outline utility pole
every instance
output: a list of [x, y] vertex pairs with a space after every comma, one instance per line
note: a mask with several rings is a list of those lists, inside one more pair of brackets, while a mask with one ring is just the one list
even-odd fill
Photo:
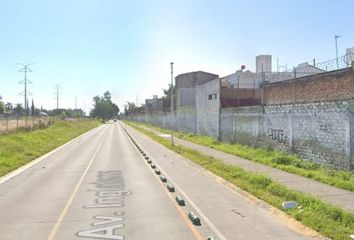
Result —
[[333, 36], [335, 37], [335, 42], [336, 56], [336, 62], [337, 70], [339, 68], [338, 57], [338, 46], [337, 39], [341, 37], [338, 35]]
[[277, 74], [279, 71], [279, 58], [277, 56]]
[[261, 98], [261, 102], [263, 109], [263, 114], [264, 112], [264, 92], [265, 76], [263, 67], [263, 63], [261, 67], [262, 73], [262, 87]]
[[77, 109], [77, 97], [75, 95], [75, 109]]
[[32, 72], [32, 70], [28, 68], [32, 63], [26, 65], [19, 63], [18, 64], [23, 66], [23, 68], [18, 71], [20, 72], [24, 72], [24, 80], [23, 80], [18, 83], [23, 84], [24, 84], [24, 92], [22, 93], [24, 96], [24, 100], [25, 116], [29, 115], [28, 114], [28, 102], [27, 96], [28, 94], [31, 95], [28, 91], [27, 93], [27, 84], [31, 84], [32, 82], [27, 79], [27, 72]]
[[83, 104], [83, 117], [85, 120], [86, 112], [86, 101], [84, 101]]
[[173, 62], [170, 63], [171, 67], [171, 91], [170, 95], [171, 99], [171, 115], [172, 119], [171, 134], [171, 145], [174, 145], [174, 124], [175, 120], [174, 115], [173, 96]]
[[60, 93], [60, 85], [58, 84], [55, 85], [56, 93], [55, 91], [56, 97], [56, 106], [57, 104], [56, 108], [58, 111], [59, 107]]
[[57, 105], [57, 109], [59, 109], [59, 86], [57, 83], [56, 88], [56, 93]]

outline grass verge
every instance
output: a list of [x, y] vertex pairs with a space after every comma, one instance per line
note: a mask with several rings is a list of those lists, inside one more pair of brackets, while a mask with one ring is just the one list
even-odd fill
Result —
[[10, 134], [6, 136], [0, 136], [0, 177], [12, 171], [38, 157], [50, 151], [85, 132], [99, 125], [99, 121], [93, 120], [88, 120], [86, 121], [75, 121], [71, 122], [65, 121], [57, 121], [51, 126], [45, 129], [42, 129], [31, 132], [21, 132]]
[[[176, 132], [175, 136], [182, 139], [205, 146], [221, 151], [266, 165], [283, 170], [287, 172], [302, 176], [308, 178], [340, 188], [354, 192], [354, 172], [349, 171], [339, 170], [301, 159], [299, 156], [270, 148], [257, 148], [239, 144], [234, 144], [218, 141], [217, 139], [207, 136], [200, 136], [182, 132]], [[161, 132], [170, 134], [170, 130], [165, 129], [142, 123], [138, 123], [138, 124], [155, 130]]]
[[[354, 233], [354, 214], [329, 204], [323, 202], [315, 197], [292, 190], [278, 183], [263, 175], [244, 170], [236, 166], [226, 164], [221, 161], [209, 156], [206, 156], [192, 149], [179, 145], [171, 146], [170, 141], [156, 135], [152, 132], [133, 124], [127, 122], [127, 124], [168, 148], [185, 157], [215, 174], [221, 177], [257, 197], [285, 212], [307, 226], [317, 231], [324, 236], [337, 240], [351, 239], [349, 235]], [[281, 202], [291, 200], [297, 201], [302, 208], [297, 208], [286, 210], [282, 209]]]

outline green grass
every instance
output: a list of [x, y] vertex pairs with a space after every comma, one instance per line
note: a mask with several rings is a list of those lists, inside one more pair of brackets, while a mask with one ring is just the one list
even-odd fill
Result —
[[[209, 156], [206, 156], [192, 149], [179, 145], [171, 146], [170, 141], [156, 135], [152, 132], [140, 127], [135, 124], [126, 123], [168, 148], [191, 160], [197, 164], [248, 192], [260, 199], [284, 211], [291, 216], [305, 225], [319, 232], [324, 236], [337, 240], [350, 239], [349, 235], [354, 233], [354, 214], [329, 204], [323, 202], [315, 197], [292, 190], [278, 183], [263, 175], [244, 170], [236, 166], [226, 164], [221, 161]], [[281, 202], [290, 200], [297, 201], [302, 207], [301, 209], [297, 208], [286, 210], [282, 209]]]
[[58, 121], [53, 125], [45, 129], [41, 129], [30, 132], [26, 132], [26, 131], [0, 136], [0, 177], [12, 171], [38, 157], [48, 152], [70, 140], [83, 133], [99, 125], [99, 121], [90, 120], [85, 121], [75, 121], [71, 122], [65, 121]]
[[[270, 148], [257, 148], [240, 144], [234, 144], [218, 141], [217, 139], [207, 136], [199, 136], [188, 133], [180, 132], [175, 132], [176, 137], [221, 151], [266, 165], [276, 168], [308, 178], [327, 184], [340, 188], [354, 192], [354, 172], [349, 171], [339, 170], [301, 159], [299, 156]], [[150, 125], [139, 123], [137, 124], [165, 133], [170, 133], [170, 130], [165, 129]]]

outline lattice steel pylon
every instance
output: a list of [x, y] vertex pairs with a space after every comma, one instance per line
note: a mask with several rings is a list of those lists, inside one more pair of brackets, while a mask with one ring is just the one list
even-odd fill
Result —
[[28, 101], [27, 96], [30, 95], [31, 95], [31, 93], [27, 91], [27, 85], [33, 83], [27, 79], [27, 72], [32, 72], [32, 70], [27, 66], [30, 66], [32, 63], [26, 65], [21, 63], [18, 63], [18, 64], [23, 66], [23, 68], [18, 71], [20, 72], [24, 72], [24, 79], [18, 83], [23, 84], [24, 84], [24, 91], [21, 93], [19, 93], [24, 95], [24, 104], [25, 114], [27, 117], [28, 113]]

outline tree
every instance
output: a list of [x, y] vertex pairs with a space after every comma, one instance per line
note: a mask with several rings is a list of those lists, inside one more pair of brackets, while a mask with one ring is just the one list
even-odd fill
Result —
[[[46, 110], [42, 108], [41, 109], [43, 110], [38, 109], [38, 113], [41, 112], [47, 113], [48, 115], [52, 116], [56, 116], [62, 118], [79, 118], [83, 116], [83, 110], [81, 109], [62, 109], [64, 108], [50, 110]], [[37, 108], [36, 109], [37, 111]]]
[[8, 102], [4, 105], [5, 107], [6, 112], [10, 113], [11, 111], [12, 113], [13, 106], [11, 102]]
[[[164, 111], [165, 110], [170, 110], [171, 104], [171, 84], [169, 84], [167, 89], [162, 89], [164, 94], [162, 97], [162, 102]], [[175, 95], [175, 86], [173, 86], [173, 92]], [[175, 98], [174, 100], [174, 107], [175, 105]]]
[[127, 116], [129, 116], [135, 113], [136, 112], [136, 108], [137, 108], [135, 104], [133, 102], [129, 102], [128, 100], [124, 106], [124, 114]]
[[[162, 89], [163, 91], [164, 96], [162, 96], [163, 99], [170, 100], [171, 98], [171, 84], [169, 84], [167, 89]], [[175, 86], [173, 86], [173, 90], [175, 94]]]
[[140, 107], [136, 106], [133, 102], [129, 102], [129, 100], [124, 106], [124, 113], [127, 117], [128, 116], [136, 114], [143, 113], [145, 112], [145, 106], [143, 103]]
[[4, 104], [1, 100], [0, 103], [0, 113], [4, 113]]
[[0, 113], [3, 113], [4, 111], [4, 104], [1, 100], [2, 100], [2, 96], [0, 95]]
[[35, 114], [35, 110], [34, 101], [32, 97], [31, 111], [31, 115], [34, 116]]
[[29, 105], [28, 100], [27, 98], [25, 109], [25, 116], [29, 116], [30, 110], [29, 109]]
[[83, 116], [83, 110], [81, 109], [67, 109], [65, 110], [66, 114], [66, 117], [73, 118], [79, 118]]
[[110, 102], [111, 98], [111, 93], [108, 91], [107, 90], [104, 94], [104, 99], [109, 100]]
[[119, 110], [118, 106], [111, 101], [111, 93], [108, 91], [106, 91], [103, 96], [104, 97], [96, 96], [93, 99], [94, 105], [93, 103], [94, 108], [91, 110], [90, 115], [92, 117], [97, 117], [106, 120], [110, 119], [115, 118], [118, 116]]
[[22, 105], [23, 104], [18, 104], [20, 103], [16, 104], [14, 110], [17, 116], [23, 116], [25, 111]]

